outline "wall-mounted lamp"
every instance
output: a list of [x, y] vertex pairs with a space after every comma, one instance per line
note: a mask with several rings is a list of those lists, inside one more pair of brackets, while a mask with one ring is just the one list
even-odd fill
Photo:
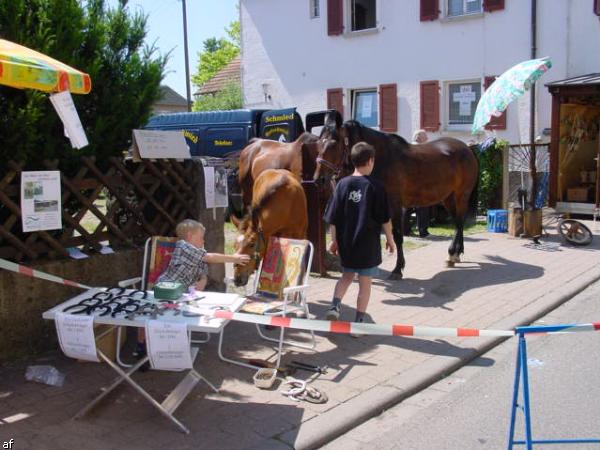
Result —
[[267, 83], [263, 83], [262, 86], [262, 88], [264, 96], [264, 102], [268, 102], [271, 100], [271, 96], [269, 93], [269, 84]]

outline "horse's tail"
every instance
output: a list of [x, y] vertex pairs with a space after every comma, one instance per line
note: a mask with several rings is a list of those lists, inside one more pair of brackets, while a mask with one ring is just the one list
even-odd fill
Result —
[[470, 223], [476, 223], [476, 219], [478, 210], [478, 189], [480, 181], [479, 162], [477, 156], [478, 146], [471, 146], [470, 149], [472, 151], [475, 158], [476, 169], [476, 174], [475, 183], [471, 192], [469, 199], [468, 207], [468, 211], [466, 221]]

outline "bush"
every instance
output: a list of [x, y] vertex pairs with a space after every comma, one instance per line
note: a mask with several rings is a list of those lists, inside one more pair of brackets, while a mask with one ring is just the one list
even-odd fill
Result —
[[494, 138], [490, 138], [477, 146], [476, 151], [479, 167], [478, 196], [477, 209], [479, 214], [485, 214], [488, 209], [497, 209], [501, 207], [502, 203], [503, 161], [503, 149], [508, 145], [507, 141]]

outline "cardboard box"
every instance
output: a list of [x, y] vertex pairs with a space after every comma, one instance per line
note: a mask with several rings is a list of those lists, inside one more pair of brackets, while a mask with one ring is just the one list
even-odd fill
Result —
[[578, 202], [587, 202], [589, 197], [589, 187], [580, 187], [578, 188], [571, 188], [567, 189], [567, 201]]

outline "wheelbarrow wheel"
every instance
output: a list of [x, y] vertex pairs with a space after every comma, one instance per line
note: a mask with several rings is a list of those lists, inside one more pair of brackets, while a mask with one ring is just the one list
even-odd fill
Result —
[[593, 235], [590, 229], [582, 223], [576, 220], [570, 219], [561, 219], [558, 228], [561, 235], [566, 241], [573, 245], [580, 246], [584, 246], [589, 245], [592, 241]]

